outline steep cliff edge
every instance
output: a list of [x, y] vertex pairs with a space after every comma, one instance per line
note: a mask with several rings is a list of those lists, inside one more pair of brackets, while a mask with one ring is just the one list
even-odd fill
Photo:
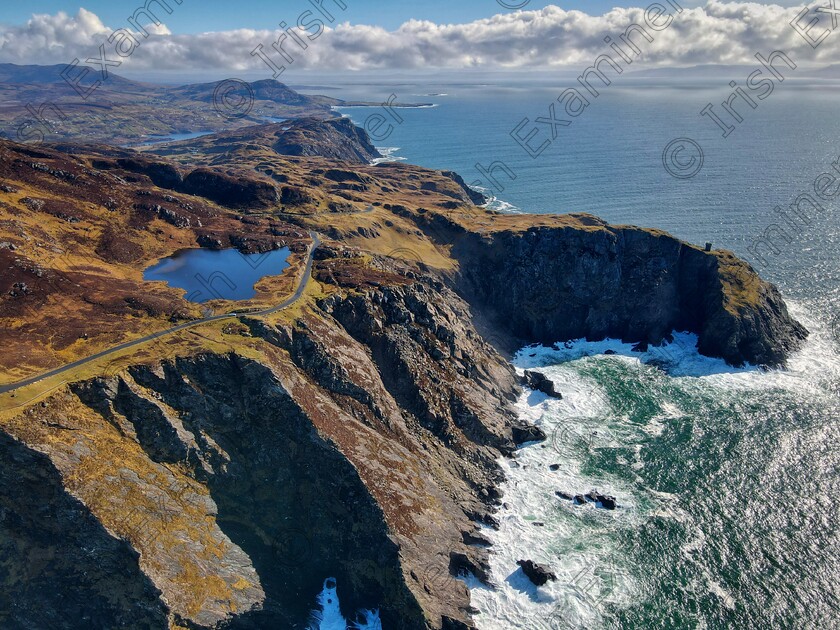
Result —
[[725, 250], [706, 251], [657, 230], [611, 225], [590, 215], [570, 215], [550, 218], [525, 215], [498, 218], [479, 230], [440, 214], [425, 212], [417, 216], [418, 223], [434, 238], [451, 246], [451, 255], [459, 264], [455, 283], [477, 310], [489, 318], [499, 330], [523, 342], [553, 343], [578, 338], [594, 340], [613, 337], [632, 342], [660, 344], [675, 330], [697, 333], [699, 352], [721, 358], [734, 365], [753, 364], [775, 367], [784, 365], [787, 357], [807, 337], [807, 331], [791, 317], [777, 288], [761, 279], [749, 265]]

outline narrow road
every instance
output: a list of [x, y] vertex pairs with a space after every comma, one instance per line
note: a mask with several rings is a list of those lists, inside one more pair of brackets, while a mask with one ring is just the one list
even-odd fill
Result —
[[[238, 313], [234, 312], [226, 314], [216, 315], [183, 323], [168, 329], [161, 331], [118, 345], [95, 354], [33, 377], [18, 382], [0, 386], [0, 394], [8, 393], [50, 377], [56, 376], [73, 369], [114, 353], [158, 339], [192, 327], [211, 322], [240, 317]], [[294, 294], [279, 304], [264, 310], [246, 313], [251, 317], [257, 317], [269, 315], [286, 308], [300, 299], [305, 289], [311, 274], [315, 251], [321, 243], [317, 233], [309, 232], [313, 242], [308, 254], [305, 269], [300, 282]]]

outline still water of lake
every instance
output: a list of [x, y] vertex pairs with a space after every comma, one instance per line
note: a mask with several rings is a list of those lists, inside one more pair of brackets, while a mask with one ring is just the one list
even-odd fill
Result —
[[235, 249], [218, 250], [200, 249], [185, 250], [177, 253], [173, 257], [164, 258], [145, 270], [143, 276], [145, 281], [165, 281], [171, 286], [186, 290], [185, 299], [191, 302], [200, 303], [215, 299], [244, 300], [252, 298], [255, 294], [255, 284], [264, 277], [279, 274], [289, 266], [288, 259], [290, 251], [287, 247], [268, 252], [255, 254], [244, 254]]

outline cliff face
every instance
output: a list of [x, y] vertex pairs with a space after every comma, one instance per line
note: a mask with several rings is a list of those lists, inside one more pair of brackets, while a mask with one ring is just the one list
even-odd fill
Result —
[[[74, 588], [87, 595], [76, 602], [78, 613], [50, 627], [77, 628], [84, 617], [139, 627], [302, 627], [325, 577], [335, 576], [346, 615], [360, 608], [380, 607], [384, 627], [412, 629], [469, 627], [469, 599], [466, 587], [450, 575], [465, 570], [485, 576], [486, 556], [476, 522], [491, 523], [499, 474], [494, 460], [516, 447], [511, 433], [516, 421], [508, 406], [518, 390], [512, 370], [470, 325], [469, 307], [439, 281], [384, 259], [362, 276], [350, 269], [357, 262], [326, 250], [316, 274], [354, 279], [345, 292], [324, 298], [293, 324], [246, 319], [252, 351], [201, 354], [132, 366], [113, 375], [75, 383], [7, 423], [3, 439], [19, 457], [6, 458], [0, 474], [32, 480], [19, 491], [13, 482], [0, 485], [6, 523], [14, 524], [3, 536], [15, 540], [10, 573], [4, 576], [3, 591], [14, 595], [26, 588], [19, 553], [51, 554], [56, 549], [74, 561], [53, 566], [45, 585], [71, 582], [75, 571], [91, 573]], [[30, 627], [59, 616], [59, 603], [33, 593], [30, 606], [16, 605], [12, 619]], [[56, 496], [36, 510], [25, 490], [40, 484]], [[97, 535], [105, 546], [84, 555], [84, 549]], [[117, 590], [100, 576], [122, 574]], [[110, 564], [96, 565], [100, 552], [108, 556]]]
[[579, 338], [594, 340], [613, 337], [627, 341], [659, 344], [675, 330], [698, 333], [700, 352], [739, 366], [746, 362], [774, 366], [783, 365], [789, 352], [797, 348], [808, 332], [789, 315], [777, 288], [761, 280], [749, 265], [725, 251], [707, 252], [657, 230], [611, 226], [591, 216], [578, 216], [576, 225], [542, 226], [449, 233], [445, 238], [452, 242], [452, 256], [460, 263], [457, 284], [477, 309], [488, 316], [500, 330], [522, 341], [548, 343]]
[[0, 459], [0, 626], [7, 628], [56, 628], [107, 627], [166, 628], [166, 609], [151, 579], [140, 571], [137, 552], [126, 541], [113, 537], [81, 501], [67, 492], [59, 471], [49, 457], [0, 432], [0, 445], [3, 455]]

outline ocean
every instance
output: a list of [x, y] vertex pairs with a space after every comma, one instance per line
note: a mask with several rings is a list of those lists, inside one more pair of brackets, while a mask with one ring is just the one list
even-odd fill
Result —
[[[550, 117], [549, 104], [575, 80], [559, 76], [504, 81], [429, 80], [419, 83], [370, 78], [337, 85], [330, 95], [341, 98], [435, 104], [423, 109], [399, 109], [387, 136], [376, 141], [389, 157], [433, 168], [455, 170], [495, 196], [492, 207], [511, 212], [557, 213], [589, 212], [613, 223], [661, 228], [689, 241], [733, 250], [780, 288], [791, 309], [813, 334], [784, 370], [735, 369], [697, 354], [693, 336], [679, 333], [672, 345], [640, 355], [616, 340], [592, 343], [582, 340], [546, 347], [523, 348], [513, 360], [517, 369], [540, 368], [556, 383], [563, 401], [527, 391], [517, 405], [522, 416], [543, 427], [550, 440], [520, 449], [516, 461], [500, 461], [508, 476], [499, 529], [486, 531], [494, 543], [491, 559], [495, 591], [467, 577], [480, 630], [587, 628], [840, 628], [840, 315], [840, 223], [835, 202], [804, 209], [807, 224], [786, 208], [815, 185], [840, 156], [840, 119], [833, 115], [840, 85], [792, 79], [776, 84], [772, 94], [753, 109], [740, 102], [741, 121], [727, 137], [699, 110], [726, 100], [741, 75], [688, 82], [620, 77], [568, 125], [539, 125], [532, 147], [557, 134], [541, 155], [532, 158], [509, 134], [525, 118]], [[521, 558], [549, 565], [558, 579], [536, 590], [515, 564]], [[593, 490], [616, 497], [616, 510], [603, 509], [590, 502], [579, 506], [557, 494], [584, 494]], [[679, 137], [684, 153], [664, 157], [678, 178], [664, 168], [663, 149]], [[354, 108], [341, 111], [360, 125], [378, 109]], [[495, 185], [481, 169], [502, 162]], [[773, 225], [782, 226], [786, 233], [772, 232], [773, 248], [760, 238]]]

